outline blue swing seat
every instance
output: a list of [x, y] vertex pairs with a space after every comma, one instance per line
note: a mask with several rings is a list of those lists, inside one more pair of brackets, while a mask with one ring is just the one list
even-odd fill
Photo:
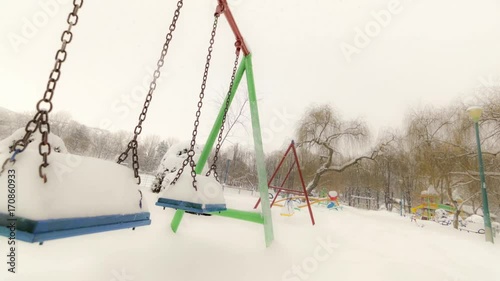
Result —
[[[45, 241], [58, 239], [82, 235], [121, 229], [132, 228], [149, 225], [151, 224], [150, 215], [149, 211], [141, 213], [124, 215], [110, 215], [94, 217], [57, 219], [42, 220], [38, 221], [22, 218], [16, 218], [15, 225], [15, 236], [16, 240], [33, 243], [42, 243]], [[0, 214], [0, 236], [11, 237], [11, 232], [9, 225], [13, 222], [12, 218], [5, 214]]]
[[[0, 201], [0, 236], [11, 237], [10, 223], [15, 222], [14, 233], [16, 240], [33, 243], [41, 243], [45, 241], [113, 230], [151, 225], [150, 213], [129, 169], [110, 161], [61, 153], [54, 153], [50, 158], [50, 165], [45, 169], [48, 179], [47, 183], [43, 183], [36, 172], [39, 166], [39, 152], [30, 148], [16, 156], [16, 163], [6, 163], [6, 171], [0, 175], [0, 182], [6, 182], [9, 178], [13, 182], [10, 188], [0, 188], [0, 198], [6, 198]], [[7, 212], [11, 207], [7, 203], [8, 195], [15, 191], [15, 210]], [[106, 179], [113, 179], [113, 184], [106, 183]], [[8, 170], [13, 170], [14, 176], [9, 176]]]
[[226, 211], [227, 210], [222, 187], [218, 181], [213, 177], [202, 175], [197, 175], [197, 189], [195, 190], [192, 183], [193, 180], [190, 174], [186, 172], [180, 176], [175, 185], [171, 185], [161, 193], [157, 201], [156, 206], [181, 210], [191, 213], [198, 214], [206, 214], [216, 212]]
[[197, 214], [205, 214], [215, 212], [226, 211], [227, 209], [226, 204], [207, 204], [203, 205], [203, 204], [184, 201], [170, 199], [164, 198], [159, 198], [156, 204], [158, 206], [186, 211], [187, 212], [191, 212]]

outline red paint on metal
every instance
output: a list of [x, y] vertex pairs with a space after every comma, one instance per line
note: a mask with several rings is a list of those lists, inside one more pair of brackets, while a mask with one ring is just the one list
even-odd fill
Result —
[[237, 48], [241, 48], [241, 49], [246, 57], [248, 54], [249, 56], [250, 52], [247, 46], [235, 20], [228, 4], [226, 0], [218, 0], [218, 5], [215, 13], [220, 15], [221, 14], [225, 15], [226, 18], [236, 38], [236, 42], [235, 45]]

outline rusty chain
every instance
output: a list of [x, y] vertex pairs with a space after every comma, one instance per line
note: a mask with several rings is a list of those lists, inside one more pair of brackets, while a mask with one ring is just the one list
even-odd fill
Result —
[[[61, 74], [61, 68], [67, 57], [66, 46], [72, 41], [73, 35], [71, 29], [78, 23], [78, 12], [83, 4], [83, 0], [73, 0], [73, 10], [69, 14], [67, 19], [68, 27], [62, 34], [61, 39], [62, 44], [60, 49], [56, 52], [55, 59], [55, 65], [49, 76], [49, 80], [47, 84], [45, 92], [42, 99], [36, 105], [37, 112], [32, 120], [28, 122], [25, 128], [25, 134], [23, 138], [16, 141], [11, 150], [16, 154], [24, 151], [30, 143], [29, 139], [38, 129], [42, 136], [39, 146], [39, 153], [42, 157], [43, 161], [39, 168], [39, 176], [47, 183], [47, 176], [43, 173], [43, 169], [49, 165], [48, 160], [48, 156], [51, 152], [51, 146], [48, 140], [48, 136], [50, 133], [49, 114], [53, 108], [52, 99], [54, 95], [57, 83], [59, 81]], [[10, 161], [15, 163], [14, 154]]]
[[199, 100], [197, 105], [196, 118], [194, 122], [194, 128], [192, 133], [192, 137], [190, 145], [190, 149], [188, 152], [188, 157], [184, 161], [176, 176], [170, 184], [174, 186], [182, 174], [185, 167], [189, 164], [191, 168], [191, 175], [193, 180], [192, 183], [193, 187], [197, 192], [197, 184], [195, 167], [196, 165], [194, 161], [196, 140], [201, 112], [203, 101], [205, 94], [206, 85], [210, 66], [210, 62], [212, 57], [213, 47], [215, 40], [216, 33], [218, 21], [220, 13], [216, 13], [214, 16], [213, 28], [211, 33], [210, 44], [208, 48], [208, 53], [206, 57], [205, 69], [201, 86], [201, 91], [199, 95]]
[[120, 164], [125, 161], [128, 157], [130, 150], [132, 150], [132, 160], [133, 164], [134, 176], [138, 181], [138, 184], [142, 183], [139, 175], [139, 171], [138, 144], [137, 140], [142, 131], [142, 125], [145, 120], [147, 116], [148, 109], [151, 103], [153, 95], [157, 85], [157, 80], [160, 76], [160, 71], [164, 64], [166, 55], [167, 55], [169, 49], [169, 45], [173, 37], [173, 32], [175, 31], [178, 19], [179, 19], [181, 9], [183, 6], [183, 0], [179, 0], [171, 23], [169, 27], [169, 31], [166, 36], [166, 40], [163, 46], [160, 57], [157, 63], [157, 67], [153, 74], [153, 79], [150, 84], [148, 93], [146, 97], [142, 111], [139, 116], [139, 121], [134, 130], [134, 135], [133, 139], [129, 142], [126, 149], [119, 157], [117, 163]]
[[217, 181], [220, 182], [217, 171], [217, 164], [219, 152], [222, 145], [223, 138], [223, 134], [225, 127], [226, 120], [232, 97], [232, 92], [239, 61], [239, 58], [241, 49], [240, 44], [241, 44], [238, 40], [235, 45], [237, 49], [236, 50], [236, 57], [234, 63], [229, 89], [227, 94], [225, 106], [224, 113], [222, 120], [221, 126], [218, 137], [218, 142], [216, 146], [215, 152], [211, 166], [209, 170], [206, 174], [206, 176], [210, 176], [212, 171], [214, 174], [214, 176]]

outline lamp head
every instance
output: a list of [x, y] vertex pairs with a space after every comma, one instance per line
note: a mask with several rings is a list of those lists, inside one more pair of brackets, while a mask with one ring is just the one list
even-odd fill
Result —
[[480, 120], [483, 110], [481, 107], [477, 106], [472, 106], [467, 109], [468, 114], [472, 121], [477, 123]]

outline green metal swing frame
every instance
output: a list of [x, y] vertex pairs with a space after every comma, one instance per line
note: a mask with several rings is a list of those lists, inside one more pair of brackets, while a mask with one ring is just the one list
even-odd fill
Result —
[[[251, 115], [255, 151], [258, 177], [258, 183], [262, 205], [262, 212], [228, 209], [224, 211], [209, 213], [212, 215], [231, 218], [256, 223], [263, 225], [265, 238], [266, 247], [269, 247], [274, 239], [274, 235], [270, 205], [268, 194], [267, 175], [265, 164], [265, 160], [259, 114], [252, 61], [252, 56], [246, 45], [233, 17], [226, 0], [218, 0], [217, 12], [225, 15], [229, 23], [244, 54], [244, 56], [236, 73], [234, 82], [228, 104], [224, 102], [221, 108], [198, 161], [195, 170], [198, 175], [201, 175], [216, 141], [222, 124], [226, 107], [230, 107], [235, 96], [239, 85], [243, 77], [246, 76], [248, 91], [248, 97]], [[183, 210], [177, 210], [171, 222], [171, 229], [176, 233], [182, 221], [185, 211]]]

